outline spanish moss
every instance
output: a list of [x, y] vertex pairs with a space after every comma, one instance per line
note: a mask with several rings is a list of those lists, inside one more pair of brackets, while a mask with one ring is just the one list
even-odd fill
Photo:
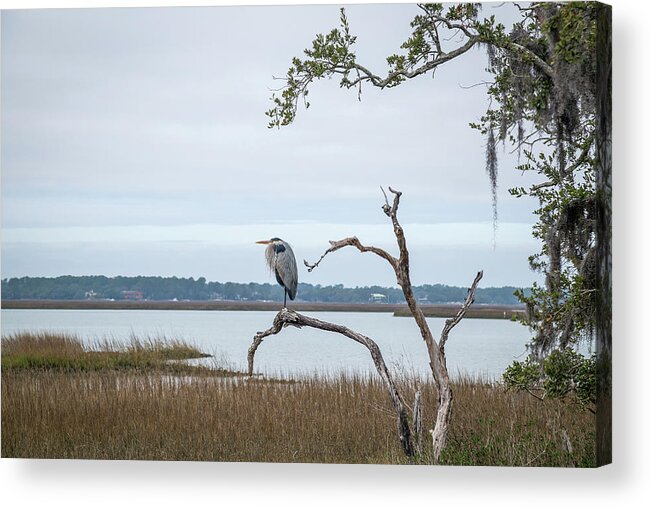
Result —
[[491, 127], [488, 131], [488, 135], [486, 147], [486, 171], [489, 177], [491, 189], [492, 199], [493, 223], [493, 246], [495, 246], [498, 219], [497, 196], [497, 182], [498, 166], [496, 148], [496, 141], [493, 129]]

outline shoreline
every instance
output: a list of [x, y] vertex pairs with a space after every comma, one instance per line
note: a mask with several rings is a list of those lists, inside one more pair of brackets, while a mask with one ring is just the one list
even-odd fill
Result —
[[[97, 300], [1, 300], [1, 309], [105, 310], [176, 310], [199, 311], [279, 311], [282, 307], [281, 302], [251, 301], [119, 301]], [[322, 312], [361, 312], [392, 313], [397, 317], [411, 316], [406, 304], [360, 303], [293, 302], [287, 306], [295, 311]], [[524, 315], [524, 307], [516, 305], [475, 304], [469, 308], [465, 318], [509, 319]], [[455, 316], [461, 304], [423, 304], [421, 307], [426, 317], [448, 318]]]

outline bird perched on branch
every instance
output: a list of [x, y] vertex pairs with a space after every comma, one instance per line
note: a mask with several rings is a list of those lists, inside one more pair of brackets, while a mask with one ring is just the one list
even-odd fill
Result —
[[292, 250], [289, 244], [279, 238], [276, 237], [269, 240], [258, 241], [255, 243], [267, 245], [265, 252], [266, 261], [269, 268], [275, 275], [277, 281], [284, 289], [284, 307], [286, 307], [287, 294], [291, 300], [295, 299], [297, 290], [298, 276], [297, 264]]

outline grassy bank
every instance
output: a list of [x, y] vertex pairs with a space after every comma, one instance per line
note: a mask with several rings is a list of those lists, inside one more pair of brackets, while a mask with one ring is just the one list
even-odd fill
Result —
[[[167, 370], [163, 367], [78, 369], [31, 367], [3, 367], [7, 350], [3, 339], [2, 400], [2, 457], [293, 462], [358, 463], [405, 463], [396, 435], [396, 421], [384, 388], [375, 377], [353, 376], [317, 377], [289, 382], [279, 382]], [[560, 466], [589, 466], [594, 464], [594, 415], [554, 400], [539, 401], [527, 395], [506, 392], [500, 387], [467, 380], [455, 384], [455, 402], [448, 445], [442, 463], [460, 465]], [[427, 383], [423, 388], [426, 421], [431, 424], [436, 393], [433, 385]], [[399, 381], [408, 400], [413, 398], [413, 382], [404, 378]], [[563, 443], [566, 432], [574, 452], [569, 453]], [[430, 462], [426, 453], [421, 462]]]
[[[42, 371], [77, 372], [104, 371], [129, 371], [142, 372], [153, 371], [173, 373], [214, 374], [214, 369], [205, 367], [189, 365], [185, 360], [212, 357], [192, 346], [178, 340], [156, 339], [141, 340], [133, 337], [128, 344], [107, 340], [98, 341], [88, 345], [73, 336], [42, 332], [40, 333], [20, 333], [2, 338], [2, 372], [8, 372], [22, 370], [35, 372]], [[234, 373], [226, 370], [217, 368], [220, 374]]]
[[[85, 300], [1, 300], [2, 309], [56, 309], [95, 310], [174, 310], [207, 311], [278, 311], [283, 307], [281, 302], [250, 301], [133, 301]], [[411, 316], [406, 304], [350, 303], [291, 302], [289, 307], [294, 310], [304, 312], [355, 312], [392, 313], [396, 316]], [[475, 305], [466, 313], [466, 318], [510, 319], [515, 315], [521, 315], [524, 311], [522, 306], [504, 305]], [[448, 318], [454, 316], [458, 312], [459, 304], [422, 304], [421, 307], [426, 316]]]

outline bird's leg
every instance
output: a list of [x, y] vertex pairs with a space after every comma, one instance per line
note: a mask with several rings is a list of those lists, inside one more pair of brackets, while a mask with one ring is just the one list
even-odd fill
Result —
[[286, 308], [286, 302], [287, 294], [287, 290], [288, 289], [284, 288], [284, 308]]

